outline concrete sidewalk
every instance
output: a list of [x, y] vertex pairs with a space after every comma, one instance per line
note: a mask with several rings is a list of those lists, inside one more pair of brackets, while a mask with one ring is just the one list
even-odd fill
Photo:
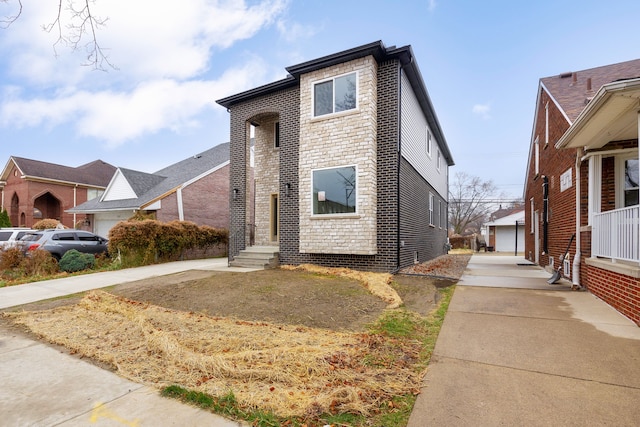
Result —
[[[2, 383], [0, 390], [0, 426], [88, 426], [107, 427], [124, 425], [140, 427], [149, 426], [197, 426], [230, 427], [244, 425], [161, 396], [157, 390], [124, 379], [115, 374], [49, 346], [0, 327], [0, 376]], [[229, 268], [225, 258], [175, 262], [108, 272], [104, 272], [14, 286], [0, 289], [0, 309], [37, 301], [133, 281], [191, 270], [207, 270], [245, 272], [251, 269]]]
[[409, 427], [439, 426], [487, 426], [510, 425], [545, 426], [553, 425], [570, 426], [600, 425], [637, 426], [640, 416], [640, 328], [590, 293], [570, 290], [571, 284], [565, 281], [557, 285], [549, 285], [546, 281], [551, 274], [519, 257], [494, 255], [474, 255], [458, 284], [442, 327], [423, 387], [409, 422]]

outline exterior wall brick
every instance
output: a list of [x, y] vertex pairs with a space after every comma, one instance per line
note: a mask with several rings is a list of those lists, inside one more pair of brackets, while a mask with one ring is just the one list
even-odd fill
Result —
[[[59, 209], [54, 213], [53, 209], [48, 212], [43, 211], [43, 218], [50, 218], [59, 220], [65, 227], [75, 228], [75, 220], [79, 220], [78, 216], [64, 211], [87, 201], [87, 187], [67, 185], [52, 183], [33, 181], [22, 178], [20, 172], [15, 175], [16, 166], [13, 166], [2, 192], [3, 208], [7, 210], [13, 226], [23, 226], [30, 227], [39, 220], [33, 216], [36, 199], [48, 193], [59, 202]], [[19, 204], [15, 210], [11, 205], [14, 195], [18, 196]]]
[[[400, 268], [413, 264], [415, 260], [422, 263], [443, 254], [447, 236], [447, 221], [441, 222], [440, 214], [446, 216], [446, 201], [441, 198], [433, 187], [415, 170], [404, 157], [401, 161], [400, 186], [400, 252]], [[433, 194], [433, 214], [432, 223], [430, 225], [429, 194]], [[440, 211], [441, 202], [444, 208], [444, 212]]]
[[[423, 224], [428, 215], [424, 206], [416, 209], [414, 200], [428, 198], [429, 185], [405, 160], [401, 162], [399, 150], [400, 92], [400, 63], [395, 59], [376, 64], [372, 58], [364, 58], [308, 76], [302, 76], [300, 85], [234, 104], [231, 109], [231, 141], [230, 204], [231, 216], [229, 258], [250, 244], [251, 212], [253, 204], [250, 159], [249, 121], [256, 123], [256, 193], [263, 179], [267, 194], [277, 187], [280, 203], [279, 255], [281, 264], [296, 265], [306, 263], [334, 267], [347, 267], [359, 270], [391, 272], [412, 263], [416, 251], [421, 261], [443, 253], [446, 231]], [[301, 248], [300, 242], [319, 244], [318, 233], [324, 231], [324, 241], [329, 233], [324, 225], [308, 224], [311, 192], [310, 175], [312, 169], [321, 166], [342, 166], [350, 163], [359, 165], [359, 198], [368, 222], [362, 232], [368, 249], [376, 247], [372, 254], [314, 253], [315, 247]], [[341, 120], [338, 126], [330, 119], [310, 119], [310, 92], [312, 79], [332, 76], [354, 69], [360, 70], [360, 90], [365, 98], [360, 100], [360, 113], [342, 116], [354, 121], [347, 125]], [[266, 155], [261, 161], [261, 127], [266, 132], [277, 119], [280, 123], [279, 169], [270, 169], [272, 158]], [[358, 141], [363, 144], [359, 152], [341, 142], [343, 138]], [[256, 195], [256, 225], [261, 224], [262, 207]], [[333, 226], [336, 220], [316, 220]], [[401, 248], [399, 236], [404, 236], [405, 247]], [[310, 135], [312, 131], [324, 132], [323, 136]], [[368, 109], [370, 117], [364, 117], [362, 109]], [[435, 198], [438, 214], [441, 199]], [[258, 229], [256, 243], [263, 240]], [[239, 189], [237, 197], [233, 199], [233, 189]], [[354, 234], [350, 229], [343, 228], [348, 235]], [[287, 196], [287, 183], [291, 189]], [[444, 216], [448, 207], [444, 204]]]
[[639, 279], [591, 266], [585, 265], [583, 276], [588, 284], [589, 291], [603, 300], [640, 326], [640, 279]]
[[277, 205], [272, 207], [272, 196], [279, 194], [279, 150], [274, 147], [275, 125], [275, 118], [270, 120], [266, 119], [262, 121], [259, 127], [255, 128], [254, 150], [255, 156], [255, 210], [257, 214], [255, 220], [255, 228], [256, 238], [255, 243], [258, 245], [271, 245], [277, 242], [277, 232], [271, 223], [271, 213], [273, 208], [277, 209]]
[[[587, 264], [586, 260], [592, 256], [591, 247], [591, 229], [588, 223], [588, 209], [589, 165], [588, 161], [580, 161], [580, 176], [577, 178], [576, 161], [577, 149], [555, 150], [555, 144], [569, 127], [568, 123], [546, 93], [542, 90], [536, 110], [536, 126], [534, 130], [534, 139], [538, 137], [540, 144], [540, 173], [536, 175], [534, 169], [534, 153], [532, 149], [525, 191], [525, 219], [526, 223], [525, 242], [526, 257], [533, 261], [535, 257], [535, 239], [532, 230], [530, 199], [534, 199], [534, 209], [540, 213], [540, 248], [542, 252], [542, 175], [549, 177], [549, 250], [547, 254], [539, 253], [539, 265], [548, 266], [552, 256], [557, 269], [560, 256], [564, 253], [571, 234], [576, 233], [576, 180], [580, 181], [579, 209], [580, 215], [580, 284], [640, 326], [640, 279]], [[605, 212], [616, 208], [615, 168], [615, 157], [602, 157], [601, 211]], [[610, 142], [601, 149], [605, 151], [627, 148], [637, 148], [638, 140]], [[572, 170], [572, 187], [564, 191], [559, 190], [560, 175], [569, 169]], [[544, 145], [545, 127], [545, 106], [549, 104], [549, 145]], [[576, 253], [576, 241], [570, 247], [571, 262]]]
[[[376, 159], [377, 64], [373, 57], [366, 57], [303, 75], [300, 81], [300, 107], [301, 122], [300, 127], [299, 172], [300, 252], [312, 254], [352, 254], [373, 255], [377, 252], [376, 229], [376, 202], [377, 198]], [[357, 176], [356, 199], [357, 213], [348, 215], [314, 216], [312, 212], [312, 173], [314, 169], [356, 165]], [[352, 72], [357, 72], [358, 84], [358, 109], [340, 113], [317, 117], [313, 117], [313, 88], [314, 82]]]
[[[535, 236], [532, 232], [530, 199], [534, 198], [534, 208], [539, 214], [539, 265], [548, 266], [553, 257], [554, 267], [558, 267], [558, 261], [565, 251], [570, 239], [576, 228], [576, 219], [575, 210], [576, 172], [575, 165], [576, 149], [556, 150], [555, 144], [568, 128], [569, 124], [562, 113], [544, 90], [542, 90], [536, 110], [537, 115], [533, 138], [538, 138], [539, 144], [539, 173], [535, 174], [535, 153], [532, 148], [527, 176], [525, 192], [525, 256], [532, 261], [536, 260], [535, 247]], [[543, 175], [548, 178], [549, 209], [548, 220], [548, 253], [543, 253]], [[560, 186], [560, 176], [571, 168], [572, 183], [571, 187], [562, 192]], [[545, 113], [546, 104], [549, 109], [549, 141], [545, 143], [546, 122]], [[570, 247], [570, 256], [575, 255], [575, 240]], [[585, 167], [582, 167], [582, 173], [585, 173]]]

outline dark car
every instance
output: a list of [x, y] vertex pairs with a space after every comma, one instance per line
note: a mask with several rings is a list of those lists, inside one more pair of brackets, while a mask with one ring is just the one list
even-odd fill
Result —
[[23, 236], [18, 245], [25, 254], [38, 249], [42, 249], [48, 251], [59, 261], [68, 250], [75, 249], [82, 253], [97, 254], [105, 253], [107, 249], [108, 240], [100, 236], [86, 231], [63, 229], [49, 229], [45, 230], [29, 232]]

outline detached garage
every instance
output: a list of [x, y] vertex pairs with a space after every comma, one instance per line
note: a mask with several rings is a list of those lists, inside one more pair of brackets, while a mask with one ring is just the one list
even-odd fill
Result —
[[508, 252], [513, 253], [520, 252], [524, 252], [524, 210], [522, 210], [496, 220], [485, 224], [484, 229], [485, 238], [489, 247], [493, 247], [496, 252]]

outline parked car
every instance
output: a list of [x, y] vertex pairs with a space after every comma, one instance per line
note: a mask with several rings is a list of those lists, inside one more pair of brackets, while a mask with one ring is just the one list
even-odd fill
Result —
[[38, 249], [42, 249], [48, 251], [59, 261], [68, 250], [75, 249], [82, 253], [96, 254], [105, 253], [107, 250], [108, 239], [86, 231], [66, 229], [46, 229], [48, 230], [34, 231], [26, 233], [19, 242], [19, 246], [25, 254]]
[[0, 228], [0, 250], [10, 249], [8, 248], [16, 247], [17, 243], [26, 233], [30, 231], [35, 231], [25, 227], [8, 227], [6, 228]]

